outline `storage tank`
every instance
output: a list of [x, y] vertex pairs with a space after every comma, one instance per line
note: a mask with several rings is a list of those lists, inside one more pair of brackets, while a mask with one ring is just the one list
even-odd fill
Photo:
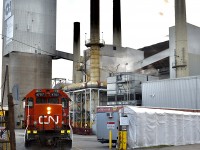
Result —
[[[15, 121], [19, 126], [21, 121], [22, 123], [23, 113], [22, 100], [26, 93], [35, 88], [51, 88], [52, 68], [52, 56], [54, 56], [56, 47], [56, 1], [54, 0], [4, 0], [3, 23], [3, 35], [5, 35], [3, 38], [3, 52], [2, 73], [3, 80], [5, 75], [5, 67], [7, 64], [9, 69], [10, 87], [10, 92], [14, 92], [14, 97], [15, 109]], [[5, 97], [4, 105], [8, 104], [7, 103], [7, 97]]]

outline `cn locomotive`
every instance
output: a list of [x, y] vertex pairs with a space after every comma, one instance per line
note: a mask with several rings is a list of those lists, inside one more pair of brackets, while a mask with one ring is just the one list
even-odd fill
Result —
[[25, 112], [24, 110], [25, 116], [24, 120], [25, 130], [25, 138], [24, 143], [25, 141], [25, 147], [30, 147], [32, 142], [38, 142], [38, 143], [47, 145], [52, 146], [60, 146], [65, 145], [70, 148], [72, 147], [72, 130], [70, 125], [69, 114], [69, 105], [70, 99], [67, 94], [62, 91], [63, 90], [49, 89], [34, 89], [26, 95], [24, 99], [25, 103]]

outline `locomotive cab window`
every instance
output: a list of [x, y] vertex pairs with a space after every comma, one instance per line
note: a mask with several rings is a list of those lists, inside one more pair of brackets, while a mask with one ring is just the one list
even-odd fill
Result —
[[33, 98], [27, 98], [27, 106], [32, 107], [33, 107]]
[[68, 106], [68, 100], [65, 98], [63, 98], [61, 99], [62, 105], [63, 108], [67, 108]]
[[38, 104], [47, 103], [46, 99], [41, 97], [37, 97], [36, 100], [37, 105]]
[[57, 98], [49, 98], [48, 101], [48, 103], [59, 104], [59, 99]]

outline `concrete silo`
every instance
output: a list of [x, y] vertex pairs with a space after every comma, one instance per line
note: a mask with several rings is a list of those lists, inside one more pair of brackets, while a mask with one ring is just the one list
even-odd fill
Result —
[[[3, 46], [2, 79], [4, 79], [5, 73], [5, 66], [8, 65], [9, 69], [10, 87], [9, 91], [12, 92], [13, 90], [14, 99], [14, 103], [18, 105], [15, 106], [15, 122], [19, 125], [23, 118], [23, 113], [22, 100], [26, 93], [35, 88], [51, 88], [52, 68], [52, 57], [54, 56], [56, 47], [56, 0], [4, 0], [3, 23]], [[4, 100], [4, 104], [7, 105], [7, 97], [5, 96]]]

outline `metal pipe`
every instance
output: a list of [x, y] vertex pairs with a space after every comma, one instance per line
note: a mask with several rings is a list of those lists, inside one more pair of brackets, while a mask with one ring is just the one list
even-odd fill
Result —
[[100, 103], [99, 94], [100, 96], [100, 91], [98, 89], [98, 100], [97, 105], [98, 107]]
[[90, 129], [92, 127], [91, 124], [92, 126], [91, 113], [91, 104], [92, 100], [91, 102], [92, 95], [91, 90], [90, 88], [90, 127], [89, 125]]
[[83, 99], [82, 95], [82, 91], [81, 93], [81, 98], [80, 99], [81, 107], [80, 105], [81, 109], [80, 107], [81, 111], [81, 117], [80, 115], [81, 119], [81, 129], [83, 126], [83, 115], [82, 114], [83, 110], [82, 112], [83, 108], [82, 97]]
[[74, 97], [75, 99], [74, 93], [73, 91], [73, 128], [75, 124], [74, 125], [75, 119], [75, 118], [74, 105], [75, 100]]
[[86, 112], [87, 114], [86, 107], [87, 109], [86, 104], [86, 88], [85, 91], [85, 127], [88, 127], [86, 126], [87, 120], [86, 116], [87, 118], [87, 116]]

